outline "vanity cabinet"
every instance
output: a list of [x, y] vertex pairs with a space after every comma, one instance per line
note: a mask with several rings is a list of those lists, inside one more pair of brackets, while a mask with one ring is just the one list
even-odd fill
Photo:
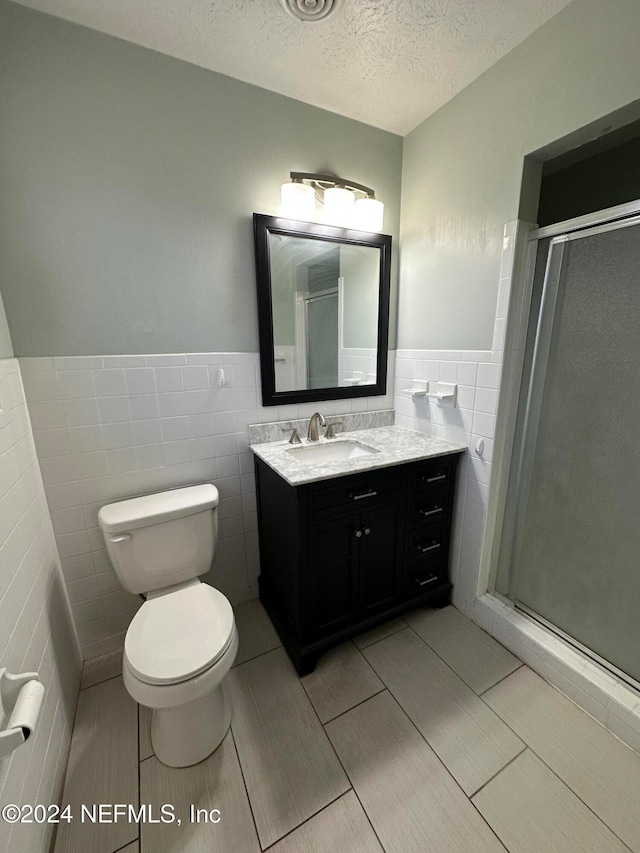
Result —
[[308, 611], [312, 632], [319, 637], [329, 635], [391, 606], [396, 598], [399, 582], [397, 567], [399, 563], [398, 554], [402, 537], [402, 516], [397, 506], [391, 506], [353, 514], [309, 526], [308, 572], [309, 590], [311, 606]]
[[451, 587], [447, 570], [455, 475], [459, 454], [444, 456], [293, 487], [258, 457], [255, 461], [261, 562], [260, 597], [300, 675], [313, 671], [321, 652], [357, 633], [377, 625], [419, 603], [440, 607], [449, 603]]

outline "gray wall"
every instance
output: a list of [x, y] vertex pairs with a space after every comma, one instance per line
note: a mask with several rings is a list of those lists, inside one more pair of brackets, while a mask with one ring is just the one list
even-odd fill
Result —
[[640, 4], [635, 0], [576, 0], [405, 138], [403, 172], [400, 296], [398, 343], [401, 348], [483, 349], [491, 347], [504, 223], [518, 216], [524, 156], [618, 109], [640, 97]]
[[251, 212], [278, 213], [280, 185], [291, 170], [330, 171], [374, 187], [386, 205], [384, 230], [398, 237], [402, 142], [399, 137], [136, 46], [0, 0], [0, 180], [1, 184], [0, 281], [15, 351], [19, 356], [258, 350]]
[[0, 358], [9, 358], [13, 357], [13, 349], [5, 313], [4, 306], [0, 295]]
[[340, 273], [344, 278], [343, 344], [345, 348], [377, 348], [379, 289], [378, 284], [380, 264], [380, 250], [372, 247], [351, 246], [342, 248]]

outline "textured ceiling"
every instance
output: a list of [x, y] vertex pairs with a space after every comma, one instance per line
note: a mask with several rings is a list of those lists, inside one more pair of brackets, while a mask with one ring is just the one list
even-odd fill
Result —
[[189, 62], [373, 125], [404, 135], [564, 7], [571, 0], [342, 0], [333, 16], [319, 22], [307, 23], [294, 20], [282, 7], [280, 0], [18, 0], [21, 4], [55, 15]]

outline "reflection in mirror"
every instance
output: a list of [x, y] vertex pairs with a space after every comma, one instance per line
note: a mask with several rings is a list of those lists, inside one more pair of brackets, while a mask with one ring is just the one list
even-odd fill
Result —
[[255, 214], [263, 400], [265, 406], [288, 402], [317, 400], [385, 393], [388, 314], [390, 237], [274, 218]]
[[271, 263], [276, 392], [376, 383], [376, 356], [378, 321], [378, 293], [380, 250], [374, 247], [347, 244], [327, 246], [325, 242], [306, 238], [272, 233], [268, 236]]

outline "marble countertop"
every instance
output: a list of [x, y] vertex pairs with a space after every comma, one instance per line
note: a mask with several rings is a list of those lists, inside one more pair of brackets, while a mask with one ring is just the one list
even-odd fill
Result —
[[[466, 446], [398, 426], [387, 426], [340, 433], [336, 439], [321, 439], [317, 442], [310, 442], [306, 439], [302, 439], [302, 445], [291, 445], [288, 440], [251, 444], [251, 450], [291, 485], [296, 486], [352, 474], [465, 451]], [[346, 440], [354, 441], [372, 448], [378, 452], [355, 458], [318, 464], [306, 464], [287, 451], [309, 446], [335, 445]]]

